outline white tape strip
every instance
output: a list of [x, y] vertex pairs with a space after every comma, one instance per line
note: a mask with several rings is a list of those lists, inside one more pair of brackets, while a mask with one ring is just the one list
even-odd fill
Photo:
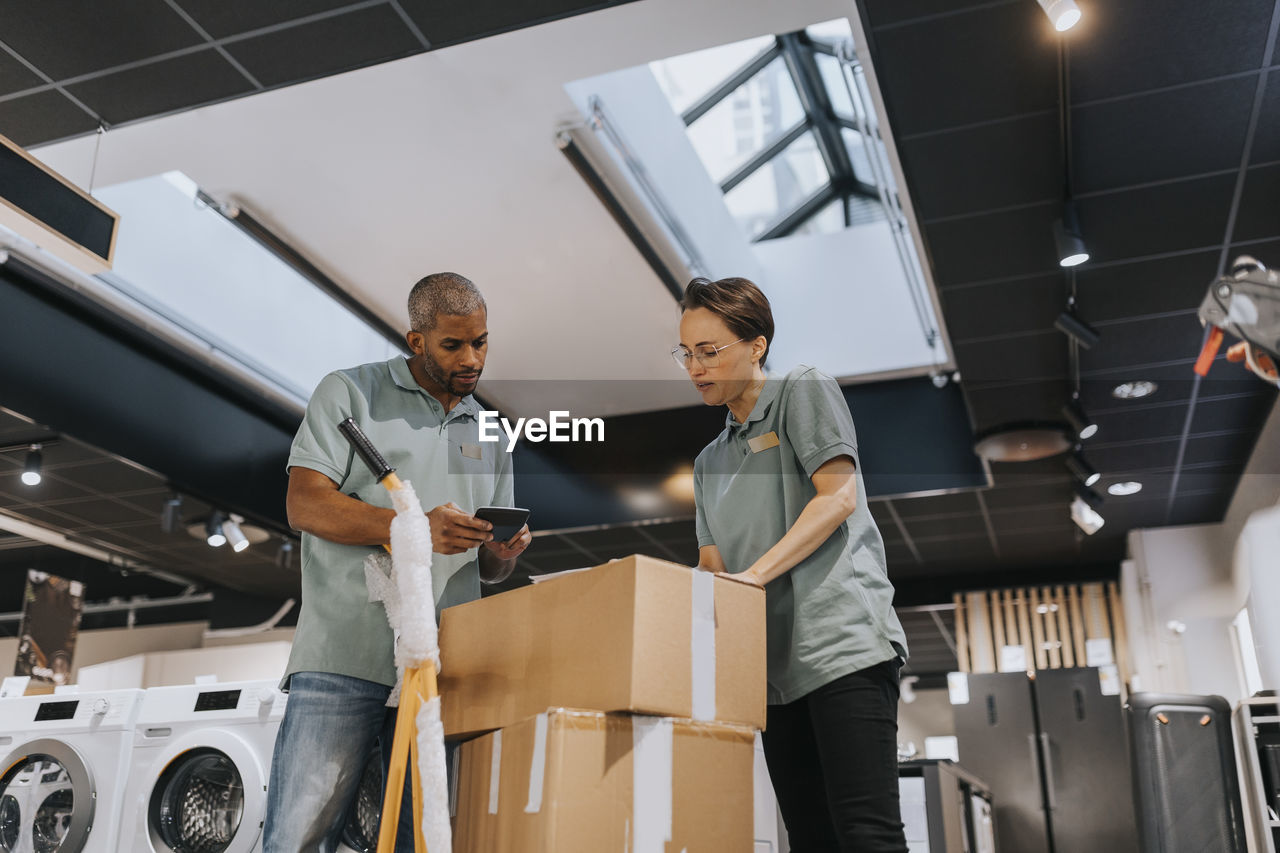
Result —
[[502, 731], [498, 730], [493, 733], [488, 812], [490, 814], [497, 814], [499, 801], [502, 743]]
[[548, 718], [546, 713], [541, 713], [536, 716], [534, 745], [530, 775], [528, 801], [524, 811], [531, 814], [539, 812], [541, 808], [545, 773], [548, 724]]
[[695, 720], [710, 721], [716, 719], [716, 673], [714, 575], [709, 572], [694, 569], [692, 573], [691, 641], [692, 667], [691, 697], [692, 703], [691, 715]]
[[633, 821], [635, 840], [634, 853], [665, 853], [665, 846], [672, 836], [673, 760], [673, 727], [671, 718], [633, 716]]

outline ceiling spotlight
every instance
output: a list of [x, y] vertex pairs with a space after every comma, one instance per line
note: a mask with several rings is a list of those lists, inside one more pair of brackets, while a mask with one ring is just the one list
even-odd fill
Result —
[[1094, 490], [1078, 482], [1073, 485], [1077, 498], [1083, 501], [1095, 510], [1100, 509], [1104, 502], [1104, 498]]
[[1068, 30], [1078, 23], [1082, 15], [1081, 11], [1073, 0], [1036, 0], [1039, 4], [1057, 31], [1062, 32]]
[[231, 515], [221, 526], [227, 542], [231, 545], [234, 552], [239, 553], [248, 548], [250, 543], [239, 525], [244, 519], [236, 515]]
[[1090, 255], [1082, 237], [1075, 203], [1069, 199], [1063, 204], [1063, 216], [1054, 222], [1053, 231], [1060, 267], [1075, 267], [1089, 260]]
[[1126, 496], [1138, 493], [1143, 489], [1142, 483], [1135, 481], [1126, 481], [1111, 484], [1107, 489], [1108, 493], [1114, 496]]
[[160, 525], [163, 533], [172, 535], [182, 528], [181, 516], [183, 497], [174, 491], [166, 500], [163, 506]]
[[1105, 523], [1104, 518], [1082, 499], [1078, 497], [1071, 503], [1071, 518], [1085, 534], [1091, 535], [1097, 532]]
[[32, 444], [29, 448], [21, 477], [21, 481], [28, 486], [38, 486], [42, 480], [42, 444]]
[[212, 547], [219, 547], [223, 545], [227, 542], [227, 538], [224, 532], [224, 526], [225, 516], [220, 512], [214, 511], [207, 520], [205, 524], [206, 538], [207, 544]]
[[1148, 381], [1135, 381], [1118, 384], [1112, 391], [1112, 396], [1118, 399], [1138, 399], [1154, 394], [1158, 387], [1156, 383]]
[[1085, 486], [1092, 487], [1100, 479], [1101, 474], [1090, 466], [1079, 452], [1075, 451], [1066, 457], [1065, 462], [1066, 466]]
[[281, 543], [278, 549], [275, 562], [278, 567], [286, 571], [292, 569], [294, 550], [294, 544], [290, 539], [285, 539]]
[[1062, 408], [1062, 413], [1078, 439], [1083, 440], [1090, 438], [1097, 433], [1098, 427], [1097, 423], [1088, 416], [1079, 401], [1078, 397], [1073, 396], [1072, 400]]
[[1100, 334], [1091, 326], [1082, 320], [1075, 314], [1074, 307], [1069, 306], [1067, 310], [1059, 315], [1054, 324], [1055, 328], [1072, 338], [1081, 346], [1089, 350], [1100, 341]]

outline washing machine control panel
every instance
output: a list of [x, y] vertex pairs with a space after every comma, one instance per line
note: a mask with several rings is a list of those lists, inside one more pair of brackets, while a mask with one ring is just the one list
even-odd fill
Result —
[[71, 700], [67, 701], [50, 701], [40, 703], [33, 720], [38, 722], [66, 720], [74, 719], [77, 708], [80, 704], [80, 700]]
[[242, 691], [238, 689], [231, 690], [211, 690], [198, 693], [193, 711], [201, 712], [233, 710], [238, 707]]

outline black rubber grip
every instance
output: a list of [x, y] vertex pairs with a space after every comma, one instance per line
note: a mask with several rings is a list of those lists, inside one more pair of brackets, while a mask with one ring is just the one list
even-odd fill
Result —
[[357, 455], [362, 459], [374, 474], [377, 481], [381, 482], [384, 478], [395, 471], [376, 448], [358, 425], [352, 418], [348, 417], [338, 424], [337, 428], [352, 446]]

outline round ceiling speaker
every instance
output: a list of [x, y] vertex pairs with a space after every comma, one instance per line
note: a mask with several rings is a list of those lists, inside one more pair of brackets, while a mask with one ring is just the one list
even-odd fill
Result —
[[1029, 462], [1054, 456], [1067, 452], [1073, 445], [1065, 425], [1052, 422], [1020, 422], [1001, 425], [984, 431], [976, 437], [974, 448], [976, 454], [990, 462]]

